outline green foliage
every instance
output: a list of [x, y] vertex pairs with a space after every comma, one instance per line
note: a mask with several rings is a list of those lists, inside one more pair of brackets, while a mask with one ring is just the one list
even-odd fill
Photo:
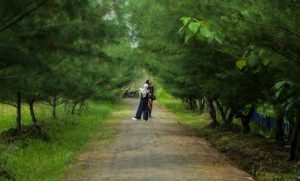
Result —
[[[245, 130], [250, 118], [247, 112], [264, 104], [271, 105], [275, 112], [275, 119], [280, 120], [289, 117], [290, 125], [300, 125], [294, 123], [295, 119], [299, 123], [299, 115], [295, 116], [299, 111], [299, 61], [300, 35], [299, 22], [300, 16], [299, 3], [295, 1], [283, 1], [279, 0], [273, 1], [263, 0], [258, 2], [254, 0], [246, 1], [212, 1], [208, 0], [170, 1], [129, 0], [124, 7], [126, 13], [130, 14], [128, 18], [138, 44], [135, 54], [144, 60], [142, 65], [156, 76], [163, 88], [175, 97], [185, 101], [202, 101], [204, 97], [212, 100], [212, 107], [220, 113], [224, 124], [231, 123], [234, 117], [239, 117]], [[292, 83], [279, 86], [278, 80], [284, 80]], [[276, 133], [276, 139], [284, 134], [278, 133], [283, 130], [278, 126]], [[292, 126], [291, 132], [297, 129]], [[147, 17], [142, 15], [147, 13]]]
[[[199, 114], [198, 112], [192, 111], [183, 106], [182, 102], [180, 100], [173, 97], [164, 90], [160, 89], [158, 93], [160, 98], [157, 101], [158, 105], [169, 109], [174, 113], [180, 124], [190, 127], [198, 133], [202, 137], [203, 137], [232, 160], [249, 173], [250, 173], [255, 180], [263, 180], [267, 181], [280, 180], [292, 180], [294, 173], [294, 168], [297, 163], [292, 162], [288, 162], [281, 157], [287, 157], [288, 152], [278, 147], [272, 143], [266, 137], [258, 136], [256, 133], [263, 131], [256, 128], [255, 125], [251, 125], [256, 134], [244, 135], [227, 129], [222, 127], [213, 129], [209, 127], [210, 122], [208, 114]], [[264, 132], [262, 134], [269, 137], [271, 135]], [[175, 115], [167, 115], [170, 117]], [[268, 106], [268, 111], [271, 111]]]
[[[2, 113], [0, 109], [1, 131], [14, 127], [21, 128], [20, 121], [23, 125], [38, 124], [52, 137], [50, 143], [34, 140], [28, 140], [25, 144], [29, 146], [24, 148], [20, 145], [14, 145], [8, 159], [8, 167], [12, 169], [17, 180], [52, 180], [61, 172], [61, 168], [71, 161], [75, 154], [94, 131], [103, 125], [101, 121], [111, 111], [111, 107], [90, 106], [90, 112], [86, 112], [87, 100], [97, 100], [102, 102], [119, 100], [118, 90], [129, 83], [137, 77], [136, 65], [132, 59], [126, 52], [132, 51], [131, 40], [127, 38], [128, 34], [126, 19], [119, 11], [120, 6], [108, 0], [98, 1], [74, 0], [16, 0], [8, 1], [0, 1], [0, 103], [15, 106], [8, 108], [2, 105]], [[50, 114], [59, 121], [51, 123], [44, 120], [44, 114]], [[17, 105], [19, 103], [22, 120], [15, 114]], [[80, 113], [85, 116], [77, 118], [68, 114]], [[21, 105], [17, 100], [17, 95], [21, 95]], [[11, 121], [17, 116], [17, 126]], [[46, 109], [46, 105], [50, 105], [52, 110]], [[65, 106], [65, 111], [61, 111], [61, 105]], [[49, 173], [49, 177], [45, 178], [45, 172]], [[114, 49], [123, 49], [121, 53]], [[33, 106], [30, 112], [28, 104]], [[17, 129], [18, 134], [23, 133]], [[47, 112], [41, 111], [41, 107]]]
[[173, 95], [169, 99], [178, 98], [183, 101], [200, 102], [205, 99], [211, 101], [210, 107], [218, 110], [225, 124], [231, 123], [234, 117], [239, 117], [246, 125], [247, 111], [265, 104], [271, 106], [278, 120], [288, 116], [291, 124], [300, 129], [300, 115], [298, 114], [300, 105], [299, 83], [300, 14], [298, 1], [278, 0], [271, 1], [267, 0], [231, 1], [191, 0], [187, 1], [173, 0], [118, 0], [112, 1], [56, 0], [52, 1], [40, 0], [25, 1], [14, 0], [0, 2], [0, 101], [6, 104], [17, 106], [16, 96], [21, 94], [22, 103], [42, 102], [51, 105], [54, 111], [59, 104], [68, 103], [83, 105], [87, 99], [105, 100], [104, 99], [114, 100], [119, 89], [145, 74], [141, 69], [146, 69], [148, 73], [155, 76], [162, 87]]
[[247, 65], [247, 62], [244, 60], [239, 60], [236, 62], [236, 66], [241, 70]]
[[130, 50], [130, 40], [124, 38], [128, 33], [124, 27], [126, 24], [121, 15], [112, 16], [111, 18], [106, 18], [117, 12], [118, 7], [108, 1], [95, 2], [78, 0], [74, 1], [65, 0], [46, 1], [22, 1], [14, 0], [0, 3], [1, 8], [0, 11], [1, 16], [0, 21], [0, 53], [1, 57], [0, 68], [1, 89], [0, 90], [0, 102], [15, 105], [16, 93], [21, 94], [22, 102], [26, 103], [33, 102], [47, 102], [55, 109], [56, 105], [66, 102], [81, 103], [88, 99], [112, 99], [115, 95], [116, 90], [129, 83], [136, 75], [135, 66], [130, 56], [124, 57], [122, 55], [116, 56], [113, 52], [107, 51], [107, 47], [125, 47]]

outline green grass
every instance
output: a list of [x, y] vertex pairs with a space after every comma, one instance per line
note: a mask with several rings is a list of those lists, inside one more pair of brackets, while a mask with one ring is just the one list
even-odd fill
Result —
[[[16, 108], [12, 106], [1, 104], [0, 105], [0, 132], [1, 132], [10, 128], [15, 127]], [[51, 109], [48, 105], [42, 104], [35, 104], [35, 112], [36, 116], [39, 121], [45, 121], [45, 119], [49, 119], [51, 115]], [[22, 111], [22, 123], [23, 125], [27, 125], [31, 124], [31, 121], [28, 104], [24, 104], [23, 103], [21, 113]], [[57, 111], [58, 117], [63, 117], [67, 115], [67, 114], [63, 105], [59, 105], [61, 106], [58, 106]]]
[[[88, 109], [83, 111], [80, 116], [77, 115], [73, 116], [63, 113], [63, 106], [59, 107], [58, 112], [59, 118], [56, 120], [49, 119], [50, 113], [50, 108], [43, 105], [37, 105], [37, 116], [40, 121], [39, 123], [43, 130], [47, 132], [50, 138], [50, 141], [33, 140], [19, 141], [9, 145], [1, 143], [2, 159], [6, 163], [6, 167], [13, 175], [17, 181], [51, 181], [56, 180], [68, 170], [68, 166], [79, 152], [80, 152], [90, 138], [102, 129], [107, 123], [107, 118], [110, 114], [115, 106], [109, 104], [89, 103]], [[2, 114], [0, 131], [3, 131], [14, 126], [15, 109], [7, 106], [2, 106], [3, 114]], [[27, 110], [24, 110], [23, 115], [23, 124], [30, 124], [30, 119]]]
[[206, 126], [210, 123], [207, 114], [200, 114], [197, 112], [189, 110], [186, 105], [183, 104], [181, 100], [175, 98], [166, 92], [162, 89], [158, 89], [156, 92], [158, 98], [156, 101], [158, 104], [164, 107], [173, 111], [181, 120], [185, 120], [185, 121], [180, 123], [185, 124], [186, 124], [198, 130], [201, 129]]
[[215, 147], [226, 155], [243, 169], [253, 176], [257, 180], [261, 181], [286, 180], [293, 180], [292, 177], [294, 174], [298, 163], [287, 161], [288, 155], [288, 151], [276, 146], [273, 141], [257, 134], [253, 134], [243, 135], [245, 134], [225, 130], [220, 127], [214, 129], [209, 127], [210, 122], [208, 114], [200, 114], [194, 111], [190, 111], [181, 101], [173, 97], [161, 89], [157, 91], [157, 104], [170, 110], [179, 118], [179, 123], [192, 128], [197, 131], [198, 135], [206, 139]]

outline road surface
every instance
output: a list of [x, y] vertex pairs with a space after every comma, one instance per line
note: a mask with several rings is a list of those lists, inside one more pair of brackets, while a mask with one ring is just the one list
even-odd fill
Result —
[[112, 143], [107, 145], [97, 143], [102, 141], [101, 134], [96, 138], [92, 139], [87, 147], [76, 160], [72, 165], [70, 171], [66, 176], [64, 180], [69, 181], [202, 181], [243, 181], [252, 180], [249, 175], [231, 163], [227, 158], [214, 148], [207, 143], [204, 139], [198, 137], [195, 132], [178, 124], [175, 115], [165, 109], [154, 107], [153, 116], [149, 121], [135, 121], [131, 120], [136, 110], [139, 101], [135, 99], [126, 99], [126, 105], [123, 109], [117, 110], [113, 116], [115, 121], [121, 121]]

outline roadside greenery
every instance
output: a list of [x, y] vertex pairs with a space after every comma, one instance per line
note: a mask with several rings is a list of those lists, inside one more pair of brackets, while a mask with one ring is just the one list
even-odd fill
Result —
[[[222, 1], [202, 0], [191, 0], [187, 1], [177, 0], [61, 0], [12, 0], [0, 2], [0, 104], [11, 107], [16, 112], [12, 113], [0, 110], [2, 138], [21, 137], [25, 134], [35, 132], [46, 140], [51, 131], [39, 125], [48, 123], [41, 119], [38, 109], [45, 106], [51, 107], [51, 118], [49, 124], [67, 115], [83, 114], [88, 101], [92, 100], [113, 102], [118, 99], [120, 90], [138, 77], [143, 77], [148, 74], [155, 76], [162, 87], [177, 100], [167, 104], [172, 107], [178, 104], [178, 98], [192, 110], [201, 113], [207, 112], [212, 122], [210, 126], [217, 129], [233, 130], [237, 129], [246, 136], [252, 133], [258, 133], [268, 138], [281, 149], [288, 147], [290, 154], [280, 159], [294, 161], [299, 159], [300, 125], [300, 81], [299, 77], [300, 65], [299, 53], [300, 43], [300, 3], [296, 0], [249, 0], [245, 1], [237, 0]], [[276, 121], [272, 134], [251, 125], [252, 114], [266, 106]], [[6, 168], [0, 167], [1, 175], [7, 174]], [[63, 133], [68, 131], [68, 127], [56, 130]], [[65, 106], [66, 111], [59, 112], [59, 106]], [[285, 122], [288, 122], [288, 134], [285, 133]], [[35, 145], [34, 141], [27, 145]], [[29, 123], [27, 117], [31, 117]], [[15, 120], [13, 125], [11, 119]]]
[[[205, 113], [199, 114], [199, 111], [191, 110], [187, 104], [183, 104], [181, 100], [174, 97], [164, 90], [160, 88], [157, 92], [158, 99], [157, 102], [158, 105], [166, 108], [176, 115], [179, 124], [190, 127], [198, 133], [198, 135], [204, 138], [216, 148], [222, 152], [238, 165], [241, 168], [249, 173], [256, 180], [270, 181], [277, 180], [294, 180], [294, 176], [299, 174], [299, 170], [297, 168], [297, 163], [291, 162], [284, 158], [288, 157], [288, 149], [280, 149], [267, 138], [256, 134], [242, 134], [237, 126], [236, 129], [225, 129], [224, 127], [212, 128], [210, 125], [209, 114]], [[258, 131], [253, 124], [250, 129], [254, 132]]]
[[[276, 143], [280, 146], [290, 144], [290, 157], [284, 159], [297, 160], [299, 153], [298, 145], [299, 141], [299, 87], [300, 83], [298, 78], [299, 66], [299, 21], [300, 17], [299, 10], [300, 4], [296, 1], [273, 1], [265, 0], [257, 2], [253, 0], [247, 1], [198, 1], [194, 0], [188, 1], [129, 0], [129, 5], [124, 8], [132, 14], [130, 21], [135, 29], [135, 34], [139, 44], [137, 51], [144, 56], [144, 65], [151, 73], [156, 75], [163, 88], [174, 96], [188, 103], [191, 109], [198, 109], [202, 112], [206, 108], [214, 127], [221, 125], [233, 130], [237, 122], [233, 122], [237, 117], [240, 121], [241, 131], [246, 134], [251, 132], [250, 121], [254, 112], [262, 106], [267, 105], [274, 113], [273, 117], [276, 121], [275, 134]], [[284, 138], [284, 120], [288, 121], [290, 126], [288, 138]], [[143, 16], [147, 12], [147, 17]]]
[[[134, 61], [124, 56], [119, 47], [130, 47], [131, 42], [127, 37], [126, 23], [122, 16], [117, 13], [118, 6], [109, 0], [96, 1], [78, 0], [12, 0], [0, 2], [0, 96], [1, 144], [2, 157], [1, 158], [0, 177], [19, 180], [52, 180], [62, 171], [64, 166], [72, 160], [74, 153], [78, 151], [95, 129], [99, 128], [101, 122], [111, 110], [110, 106], [106, 107], [104, 102], [114, 102], [119, 100], [119, 89], [136, 78], [138, 74], [136, 70]], [[91, 101], [99, 101], [101, 106], [88, 103]], [[49, 179], [44, 173], [49, 173]]]
[[114, 13], [115, 6], [107, 1], [101, 1], [97, 2], [77, 0], [73, 1], [66, 0], [60, 1], [45, 1], [34, 0], [22, 1], [15, 0], [11, 1], [5, 1], [0, 3], [0, 11], [1, 15], [0, 22], [0, 53], [1, 57], [0, 72], [1, 86], [0, 93], [0, 102], [17, 107], [16, 116], [16, 130], [21, 131], [21, 109], [22, 103], [28, 104], [33, 124], [37, 124], [34, 107], [34, 104], [40, 102], [47, 104], [52, 107], [52, 117], [56, 120], [56, 107], [66, 102], [74, 104], [71, 113], [74, 114], [76, 108], [81, 109], [84, 105], [85, 101], [89, 99], [110, 99], [115, 96], [114, 91], [129, 83], [136, 74], [130, 59], [126, 59], [119, 56], [108, 56], [110, 49], [107, 50], [106, 46], [113, 47], [117, 47], [131, 42], [123, 40], [121, 44], [120, 40], [127, 33], [123, 26], [125, 26]]
[[[37, 108], [40, 121], [39, 125], [47, 134], [47, 140], [30, 138], [26, 135], [21, 139], [16, 140], [8, 145], [3, 139], [0, 144], [1, 154], [0, 165], [1, 163], [1, 173], [0, 180], [22, 180], [41, 181], [39, 180], [51, 181], [56, 180], [64, 174], [68, 169], [69, 164], [73, 161], [75, 157], [85, 146], [88, 140], [100, 132], [103, 134], [103, 138], [108, 139], [112, 136], [110, 132], [106, 132], [102, 131], [107, 124], [108, 117], [116, 106], [109, 103], [88, 102], [88, 109], [83, 110], [80, 115], [76, 115], [64, 114], [64, 106], [59, 106], [58, 111], [63, 114], [58, 119], [49, 121], [51, 114], [51, 110], [47, 107], [40, 105]], [[8, 125], [13, 123], [14, 114], [11, 114], [2, 122]], [[30, 124], [30, 117], [25, 116], [27, 124]], [[9, 106], [5, 106], [7, 110], [12, 110]], [[7, 128], [2, 127], [1, 129], [8, 129]]]

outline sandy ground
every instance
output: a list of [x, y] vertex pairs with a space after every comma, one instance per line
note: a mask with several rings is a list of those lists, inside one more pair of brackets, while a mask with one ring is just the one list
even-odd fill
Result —
[[192, 131], [177, 124], [175, 115], [166, 110], [156, 107], [153, 109], [153, 117], [148, 121], [134, 121], [130, 119], [135, 113], [138, 100], [132, 99], [125, 100], [128, 105], [124, 110], [116, 110], [116, 115], [122, 115], [117, 119], [121, 119], [121, 123], [112, 143], [106, 146], [102, 144], [97, 144], [98, 140], [101, 140], [101, 136], [92, 140], [89, 144], [88, 148], [79, 156], [77, 160], [71, 167], [71, 171], [67, 175], [64, 180], [69, 181], [202, 181], [210, 181], [214, 180], [229, 181], [237, 181], [252, 180], [248, 174], [240, 170], [218, 151], [208, 144], [204, 139], [200, 138]]

